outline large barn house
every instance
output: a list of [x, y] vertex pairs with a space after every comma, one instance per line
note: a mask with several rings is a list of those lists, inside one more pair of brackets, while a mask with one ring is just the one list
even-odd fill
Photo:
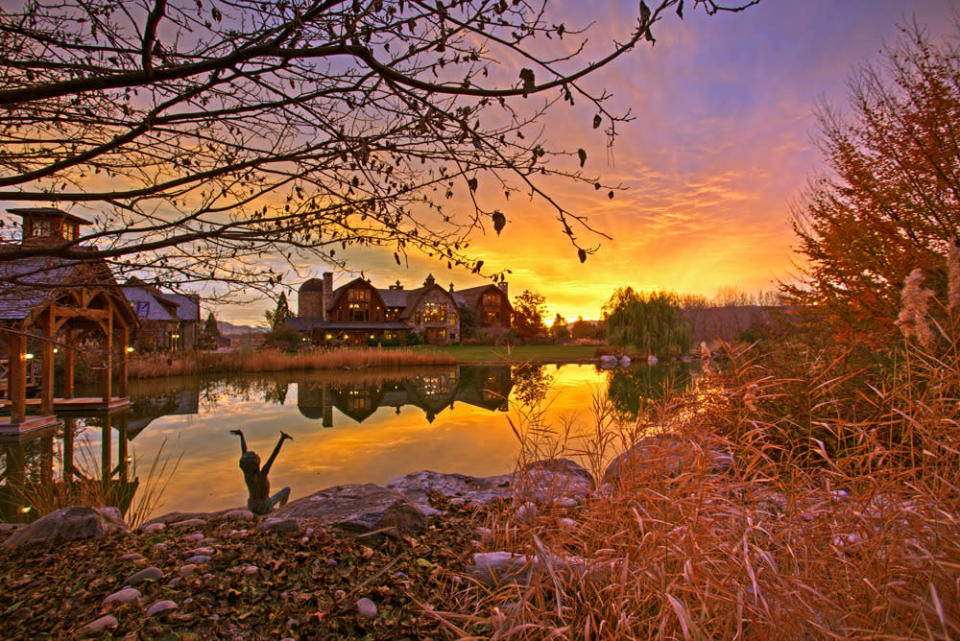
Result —
[[310, 279], [300, 287], [298, 316], [287, 320], [290, 326], [305, 333], [313, 343], [344, 342], [362, 344], [373, 342], [407, 342], [411, 333], [416, 333], [422, 342], [433, 344], [448, 344], [461, 341], [463, 315], [467, 313], [477, 327], [509, 327], [512, 309], [509, 302], [506, 283], [488, 285], [455, 291], [452, 284], [446, 289], [436, 283], [432, 275], [428, 276], [420, 288], [406, 290], [399, 281], [385, 289], [376, 288], [366, 279], [356, 278], [334, 289], [332, 272], [325, 272], [321, 279]]

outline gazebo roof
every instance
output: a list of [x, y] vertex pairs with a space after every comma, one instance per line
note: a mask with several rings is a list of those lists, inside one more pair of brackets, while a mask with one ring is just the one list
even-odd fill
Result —
[[90, 221], [70, 213], [51, 207], [34, 207], [32, 208], [15, 208], [7, 209], [7, 213], [23, 216], [34, 216], [61, 217], [76, 223], [86, 225], [91, 225]]
[[8, 262], [0, 262], [0, 320], [24, 320], [37, 308], [43, 305], [56, 289], [67, 284], [72, 280], [80, 262], [73, 259], [37, 256]]

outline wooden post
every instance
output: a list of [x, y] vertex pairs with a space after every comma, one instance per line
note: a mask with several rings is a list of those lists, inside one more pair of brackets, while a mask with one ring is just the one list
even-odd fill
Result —
[[66, 333], [66, 343], [64, 363], [65, 364], [64, 373], [64, 398], [69, 399], [74, 397], [74, 372], [75, 358], [74, 339], [75, 335], [73, 329], [68, 329]]
[[121, 333], [121, 346], [119, 380], [119, 395], [122, 397], [128, 397], [128, 352], [127, 352], [129, 337], [129, 329], [124, 323]]
[[62, 471], [63, 479], [68, 485], [72, 483], [74, 475], [74, 434], [76, 422], [76, 418], [65, 418], [63, 432]]
[[101, 481], [105, 490], [109, 489], [109, 483], [112, 476], [112, 427], [109, 415], [105, 415], [103, 419], [102, 434], [101, 438], [102, 442], [101, 455]]
[[44, 489], [50, 488], [53, 481], [53, 434], [41, 437], [41, 483]]
[[112, 315], [107, 318], [107, 325], [105, 341], [105, 358], [102, 387], [104, 403], [109, 403], [112, 397], [112, 358], [114, 338], [113, 331], [113, 320]]
[[55, 315], [52, 305], [47, 311], [44, 317], [43, 333], [44, 337], [41, 349], [41, 397], [40, 414], [47, 416], [53, 414], [54, 384], [54, 347], [53, 342], [55, 335]]
[[25, 421], [26, 379], [26, 337], [21, 334], [10, 334], [8, 341], [8, 365], [9, 371], [8, 388], [11, 405], [11, 424], [19, 424]]
[[128, 417], [126, 411], [118, 418], [118, 477], [120, 481], [126, 481], [128, 474], [128, 442], [127, 437]]

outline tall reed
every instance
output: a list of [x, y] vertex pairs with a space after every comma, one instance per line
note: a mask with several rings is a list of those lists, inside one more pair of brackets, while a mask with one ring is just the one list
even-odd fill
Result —
[[[937, 340], [908, 340], [884, 354], [867, 355], [816, 349], [797, 343], [779, 343], [779, 354], [756, 347], [729, 351], [729, 367], [698, 379], [692, 389], [644, 409], [635, 424], [618, 421], [605, 398], [596, 398], [591, 425], [544, 425], [537, 410], [526, 410], [514, 428], [523, 441], [522, 464], [540, 456], [573, 456], [584, 462], [598, 482], [610, 458], [651, 434], [668, 431], [686, 445], [681, 467], [638, 467], [619, 482], [607, 484], [574, 510], [546, 507], [533, 520], [508, 504], [488, 516], [482, 550], [508, 550], [528, 557], [532, 579], [490, 587], [472, 581], [452, 584], [443, 618], [462, 632], [484, 639], [885, 639], [960, 639], [960, 349], [958, 328], [935, 325]], [[734, 466], [720, 475], [707, 466], [716, 450], [733, 454]]]
[[189, 375], [324, 369], [356, 369], [374, 367], [388, 367], [450, 365], [456, 363], [456, 358], [444, 354], [396, 349], [366, 349], [337, 348], [328, 350], [291, 353], [273, 349], [230, 352], [207, 352], [157, 353], [138, 355], [129, 362], [129, 375], [133, 378], [144, 378]]

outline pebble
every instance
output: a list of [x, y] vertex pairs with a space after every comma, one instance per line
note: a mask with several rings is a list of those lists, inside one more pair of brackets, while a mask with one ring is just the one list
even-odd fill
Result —
[[356, 605], [357, 611], [360, 616], [367, 619], [373, 619], [377, 617], [378, 611], [376, 604], [368, 598], [365, 597], [357, 600]]
[[203, 519], [195, 518], [191, 518], [176, 522], [171, 524], [171, 527], [177, 528], [184, 527], [197, 527], [206, 525], [206, 521]]
[[280, 640], [282, 641], [297, 641], [291, 637], [287, 637], [282, 639]]
[[152, 533], [161, 531], [166, 529], [166, 523], [151, 523], [146, 525], [141, 529], [145, 533]]
[[185, 560], [187, 564], [192, 564], [197, 565], [207, 563], [210, 559], [210, 557], [206, 555], [195, 555], [190, 557]]
[[516, 521], [522, 523], [528, 523], [534, 521], [538, 515], [539, 511], [536, 505], [531, 502], [525, 502], [519, 509], [516, 514]]
[[254, 565], [248, 565], [243, 568], [243, 574], [247, 576], [253, 576], [258, 575], [260, 571], [258, 567]]
[[112, 615], [105, 615], [89, 623], [82, 628], [82, 632], [98, 633], [108, 629], [115, 629], [118, 625], [118, 620]]
[[554, 506], [561, 508], [572, 508], [577, 506], [578, 504], [577, 500], [571, 497], [563, 497], [554, 502]]
[[298, 519], [292, 518], [268, 518], [260, 523], [257, 527], [258, 530], [269, 532], [290, 533], [295, 532], [299, 532], [300, 526]]
[[491, 538], [493, 534], [492, 529], [484, 527], [478, 527], [476, 530], [476, 535], [479, 536], [481, 541], [485, 541]]
[[196, 571], [197, 566], [194, 564], [185, 564], [179, 568], [179, 574], [183, 577], [187, 577], [193, 575]]
[[574, 519], [566, 518], [561, 518], [558, 522], [561, 527], [567, 529], [574, 529], [578, 527], [578, 523]]
[[123, 585], [134, 586], [146, 581], [155, 581], [160, 579], [163, 577], [163, 573], [159, 568], [153, 567], [149, 567], [135, 573], [126, 579]]
[[287, 621], [287, 627], [292, 628], [298, 627], [300, 623], [298, 619], [294, 618], [292, 618]]
[[103, 601], [104, 605], [112, 603], [120, 603], [122, 604], [139, 601], [141, 594], [136, 588], [124, 588], [106, 597]]
[[167, 583], [167, 587], [174, 588], [178, 587], [182, 582], [182, 577], [179, 576], [172, 579]]
[[183, 537], [183, 540], [189, 542], [196, 542], [204, 540], [205, 535], [202, 533], [196, 532], [198, 533], [193, 533]]
[[167, 548], [167, 544], [162, 542], [154, 544], [155, 545], [151, 546], [151, 550], [157, 552], [165, 550]]
[[245, 509], [235, 509], [221, 515], [223, 519], [238, 521], [245, 521], [254, 520], [255, 516], [252, 511]]
[[143, 560], [144, 556], [139, 553], [134, 552], [125, 554], [119, 557], [121, 560], [128, 561], [136, 561]]
[[247, 535], [248, 534], [248, 530], [244, 529], [234, 529], [229, 532], [230, 537], [231, 536], [237, 536], [242, 537]]
[[184, 556], [194, 556], [199, 555], [212, 556], [216, 554], [216, 550], [212, 547], [205, 546], [197, 548], [184, 552]]
[[331, 558], [327, 558], [326, 561], [326, 565], [329, 567], [335, 567], [338, 565], [338, 561], [335, 559]]
[[150, 617], [162, 614], [169, 611], [177, 609], [179, 607], [176, 602], [168, 600], [163, 600], [153, 603], [146, 611], [146, 616]]

